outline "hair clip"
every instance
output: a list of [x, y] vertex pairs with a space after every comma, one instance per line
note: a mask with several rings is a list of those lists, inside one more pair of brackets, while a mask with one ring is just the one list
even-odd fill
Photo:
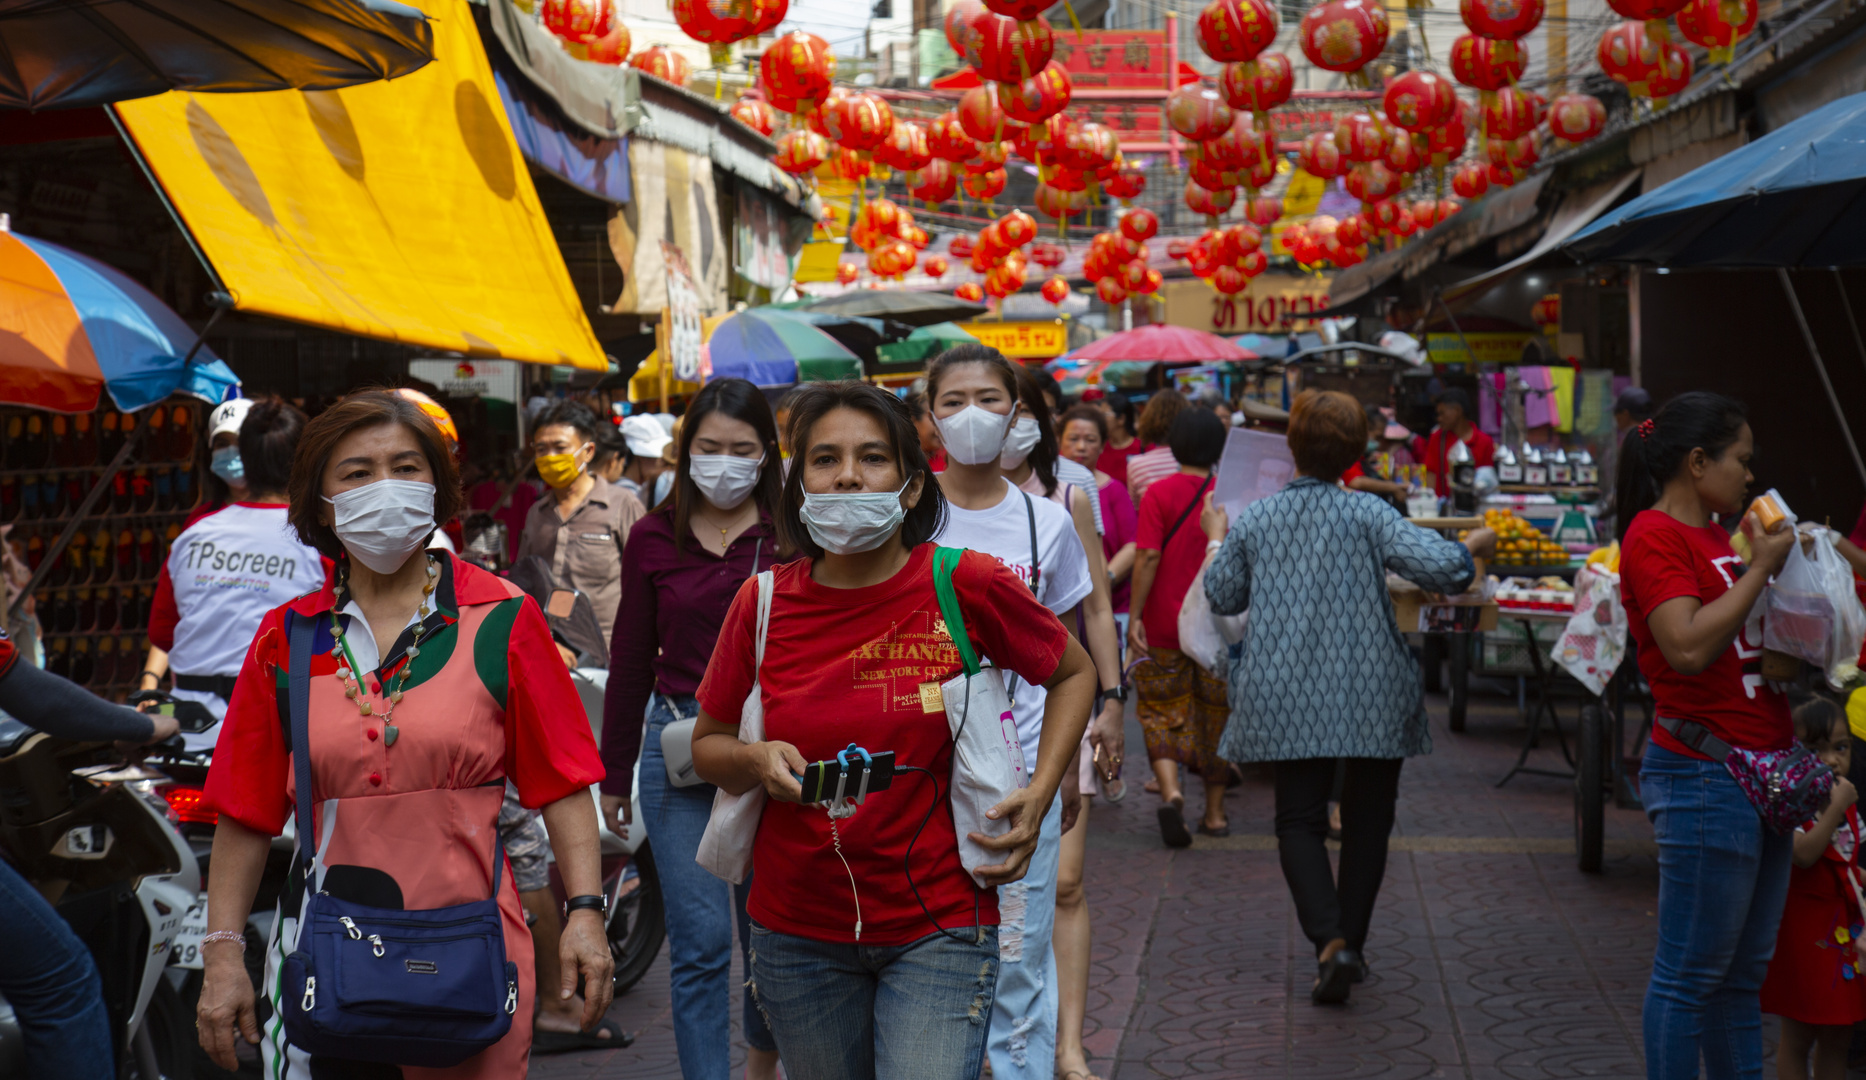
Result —
[[1648, 437], [1652, 434], [1655, 427], [1655, 422], [1653, 418], [1647, 418], [1639, 424], [1637, 430], [1642, 439]]

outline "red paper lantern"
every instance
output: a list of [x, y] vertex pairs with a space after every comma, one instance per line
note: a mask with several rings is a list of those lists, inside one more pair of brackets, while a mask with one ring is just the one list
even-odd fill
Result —
[[1141, 286], [1145, 283], [1147, 268], [1144, 263], [1137, 261], [1129, 261], [1120, 265], [1118, 273], [1112, 276], [1117, 277], [1124, 288], [1131, 293], [1141, 291]]
[[1244, 274], [1247, 279], [1253, 278], [1263, 273], [1268, 267], [1268, 257], [1261, 250], [1253, 250], [1245, 254], [1237, 264], [1237, 269]]
[[1061, 144], [1057, 147], [1056, 160], [1062, 165], [1088, 173], [1094, 173], [1115, 160], [1119, 153], [1119, 139], [1113, 130], [1099, 123], [1087, 122], [1077, 125], [1067, 132]]
[[761, 36], [773, 32], [784, 20], [788, 13], [789, 0], [768, 0], [763, 6], [761, 19], [753, 30], [753, 36]]
[[759, 99], [739, 98], [731, 108], [729, 113], [742, 123], [768, 137], [773, 134], [775, 123], [775, 112], [769, 104]]
[[1454, 174], [1452, 180], [1453, 189], [1461, 198], [1474, 199], [1484, 196], [1490, 185], [1489, 174], [1486, 166], [1472, 163], [1460, 167]]
[[958, 286], [954, 291], [955, 298], [969, 302], [976, 303], [984, 299], [984, 292], [978, 283], [967, 282]]
[[874, 152], [875, 159], [888, 167], [904, 172], [914, 172], [924, 168], [933, 160], [926, 127], [915, 121], [896, 120], [887, 139]]
[[629, 65], [673, 85], [684, 86], [691, 75], [691, 65], [685, 56], [666, 47], [657, 45], [634, 54], [629, 61]]
[[948, 248], [949, 253], [958, 258], [969, 258], [975, 252], [975, 243], [973, 239], [964, 234], [957, 234], [949, 241]]
[[1074, 121], [1061, 114], [1055, 114], [1040, 122], [1027, 126], [1007, 123], [1006, 128], [1008, 138], [1017, 152], [1027, 160], [1038, 163], [1055, 162], [1056, 151], [1067, 141], [1068, 132], [1074, 128]]
[[1105, 276], [1096, 283], [1097, 293], [1100, 299], [1105, 303], [1111, 306], [1120, 304], [1127, 299], [1127, 291], [1115, 276]]
[[945, 256], [935, 255], [926, 259], [922, 267], [923, 271], [928, 277], [936, 280], [944, 276], [949, 268], [949, 262]]
[[1361, 215], [1354, 215], [1340, 221], [1331, 234], [1340, 247], [1357, 247], [1365, 242], [1367, 234], [1371, 232]]
[[1146, 184], [1146, 175], [1141, 169], [1128, 167], [1120, 169], [1108, 180], [1102, 181], [1103, 192], [1109, 197], [1128, 202], [1138, 197], [1144, 192]]
[[954, 173], [949, 162], [943, 159], [934, 158], [919, 170], [912, 172], [907, 179], [907, 186], [911, 195], [924, 201], [936, 204], [951, 199], [957, 190], [958, 178]]
[[1275, 41], [1278, 23], [1274, 8], [1262, 0], [1213, 0], [1202, 10], [1197, 23], [1197, 33], [1200, 46], [1209, 57], [1221, 63], [1252, 61]]
[[1383, 99], [1383, 105], [1387, 121], [1406, 132], [1422, 132], [1448, 122], [1455, 113], [1457, 106], [1457, 94], [1451, 81], [1428, 71], [1414, 69], [1399, 76], [1387, 86]]
[[1060, 305], [1068, 299], [1071, 291], [1068, 281], [1061, 276], [1051, 278], [1044, 283], [1040, 291], [1044, 299], [1053, 304]]
[[1086, 191], [1067, 191], [1047, 183], [1039, 182], [1032, 201], [1040, 212], [1053, 219], [1061, 219], [1082, 214], [1088, 209], [1088, 197]]
[[578, 44], [589, 44], [602, 38], [610, 32], [616, 20], [616, 13], [612, 0], [543, 0], [541, 18], [547, 30], [563, 40]]
[[1178, 88], [1167, 98], [1166, 117], [1172, 129], [1185, 138], [1200, 142], [1217, 137], [1232, 126], [1235, 113], [1218, 91], [1200, 84]]
[[1678, 29], [1687, 40], [1707, 49], [1711, 63], [1728, 63], [1732, 58], [1734, 44], [1746, 37], [1755, 29], [1759, 12], [1757, 0], [1689, 0], [1677, 13]]
[[1268, 186], [1275, 177], [1278, 166], [1278, 159], [1273, 153], [1262, 158], [1246, 172], [1243, 183], [1253, 197], [1259, 189]]
[[1231, 265], [1223, 265], [1215, 269], [1209, 279], [1213, 287], [1220, 293], [1226, 295], [1234, 295], [1244, 290], [1248, 285], [1248, 278], [1240, 269]]
[[[632, 45], [632, 37], [629, 29], [618, 20], [607, 34], [586, 46], [586, 58], [592, 62], [619, 66], [627, 63]], [[764, 133], [770, 135], [768, 128]]]
[[1001, 169], [1008, 157], [1008, 149], [1003, 143], [980, 143], [973, 157], [962, 163], [962, 167], [966, 172], [975, 174], [989, 172], [995, 169]]
[[1346, 114], [1338, 121], [1334, 130], [1334, 141], [1343, 158], [1351, 162], [1366, 162], [1378, 160], [1382, 157], [1388, 141], [1388, 131], [1373, 115], [1364, 112]]
[[1461, 156], [1469, 138], [1468, 113], [1461, 101], [1452, 121], [1426, 133], [1426, 153], [1434, 164], [1442, 165]]
[[1385, 199], [1405, 189], [1407, 183], [1406, 178], [1390, 169], [1382, 160], [1356, 164], [1345, 176], [1344, 185], [1349, 193], [1364, 202]]
[[956, 0], [944, 15], [944, 33], [954, 53], [961, 56], [965, 54], [973, 30], [972, 26], [974, 18], [987, 11], [980, 0]]
[[1602, 72], [1626, 86], [1633, 97], [1660, 97], [1649, 85], [1656, 80], [1665, 85], [1673, 80], [1671, 73], [1678, 66], [1672, 63], [1674, 55], [1686, 57], [1684, 67], [1689, 68], [1688, 56], [1675, 46], [1662, 50], [1656, 39], [1648, 35], [1644, 24], [1635, 20], [1615, 24], [1602, 36], [1596, 53]]
[[1310, 9], [1301, 20], [1299, 38], [1302, 50], [1312, 63], [1327, 70], [1346, 73], [1358, 71], [1380, 54], [1387, 44], [1390, 31], [1389, 18], [1384, 6], [1374, 0], [1329, 0]]
[[1454, 40], [1449, 61], [1453, 77], [1461, 84], [1485, 91], [1496, 91], [1523, 78], [1529, 57], [1527, 44], [1515, 41], [1512, 46], [1500, 46], [1500, 42], [1473, 34], [1465, 34]]
[[808, 129], [794, 129], [777, 140], [777, 150], [774, 161], [780, 169], [794, 175], [802, 175], [812, 172], [829, 159], [832, 149], [828, 139]]
[[1552, 332], [1560, 325], [1560, 293], [1549, 293], [1538, 299], [1532, 308], [1532, 319], [1546, 332]]
[[1054, 0], [984, 0], [985, 6], [993, 12], [1020, 21], [1034, 20], [1050, 7]]
[[856, 264], [848, 262], [839, 262], [836, 271], [836, 278], [839, 283], [845, 285], [853, 283], [859, 277], [860, 269]]
[[1484, 107], [1484, 130], [1488, 138], [1515, 139], [1537, 127], [1536, 106], [1528, 94], [1514, 87], [1505, 87], [1491, 95]]
[[1013, 210], [995, 223], [996, 236], [1009, 248], [1018, 248], [1033, 241], [1037, 234], [1036, 221], [1021, 210]]
[[[841, 86], [832, 86], [825, 95], [817, 99], [812, 107], [801, 113], [808, 129], [830, 138], [829, 116], [839, 105], [842, 99], [852, 92], [849, 88]], [[793, 113], [800, 111], [792, 108]]]
[[1299, 166], [1309, 174], [1325, 180], [1334, 178], [1342, 174], [1346, 166], [1333, 134], [1329, 132], [1318, 132], [1307, 136], [1301, 145], [1298, 157]]
[[1650, 35], [1656, 38], [1661, 37], [1660, 27], [1653, 25], [1663, 23], [1681, 10], [1691, 0], [1607, 0], [1608, 6], [1616, 13], [1627, 19], [1645, 21]]
[[886, 101], [878, 96], [866, 93], [853, 93], [836, 100], [825, 116], [828, 135], [846, 150], [868, 153], [880, 146], [888, 139], [894, 125], [893, 111]]
[[1037, 74], [1015, 86], [1000, 83], [998, 101], [1007, 118], [1020, 123], [1034, 125], [1060, 113], [1069, 103], [1072, 91], [1069, 75], [1053, 60]]
[[930, 123], [928, 129], [928, 146], [931, 153], [937, 158], [955, 162], [964, 162], [974, 157], [978, 151], [978, 144], [966, 131], [954, 112], [947, 112], [935, 117]]
[[1419, 147], [1424, 138], [1397, 133], [1395, 138], [1390, 142], [1382, 159], [1395, 172], [1406, 174], [1418, 173], [1426, 165], [1426, 157]]
[[1477, 35], [1499, 41], [1512, 41], [1525, 37], [1539, 26], [1544, 14], [1545, 0], [1460, 0], [1460, 11], [1466, 26]]
[[1052, 270], [1062, 264], [1066, 259], [1067, 255], [1064, 249], [1055, 244], [1041, 243], [1032, 246], [1029, 258], [1039, 265]]
[[1272, 225], [1281, 217], [1281, 200], [1270, 196], [1261, 196], [1248, 200], [1245, 211], [1247, 219], [1261, 228], [1267, 228]]
[[1254, 165], [1262, 155], [1262, 143], [1254, 129], [1251, 112], [1236, 111], [1232, 125], [1217, 136], [1197, 145], [1197, 153], [1211, 167], [1220, 171], [1233, 172]]
[[1550, 105], [1549, 124], [1551, 132], [1558, 138], [1571, 143], [1585, 142], [1599, 135], [1604, 129], [1606, 118], [1604, 106], [1596, 97], [1584, 94], [1566, 94], [1556, 98]]
[[1061, 191], [1073, 193], [1086, 192], [1089, 185], [1089, 177], [1080, 170], [1058, 165], [1048, 169], [1046, 181], [1049, 185]]
[[1217, 190], [1205, 189], [1195, 181], [1188, 179], [1185, 190], [1185, 200], [1187, 207], [1195, 213], [1211, 216], [1221, 215], [1229, 210], [1236, 200], [1236, 191], [1230, 187]]
[[1163, 273], [1155, 269], [1147, 268], [1140, 283], [1135, 287], [1135, 291], [1145, 295], [1151, 295], [1157, 293], [1164, 283]]
[[1144, 242], [1157, 234], [1159, 227], [1158, 217], [1151, 211], [1143, 208], [1130, 211], [1121, 217], [1119, 224], [1120, 233], [1136, 242]]
[[833, 82], [836, 68], [835, 56], [824, 39], [807, 31], [797, 30], [778, 37], [763, 53], [760, 60], [760, 75], [764, 84], [775, 97], [802, 103], [825, 96]]
[[984, 79], [1015, 84], [1020, 83], [1043, 70], [1052, 58], [1055, 42], [1052, 30], [1046, 21], [1039, 17], [1023, 22], [990, 12], [986, 12], [974, 18], [963, 57]]
[[997, 102], [997, 86], [991, 83], [985, 83], [967, 90], [960, 98], [955, 113], [965, 133], [973, 139], [981, 141], [993, 141], [998, 139], [1004, 127], [1004, 115]]
[[1411, 211], [1402, 207], [1397, 214], [1390, 230], [1393, 234], [1403, 239], [1412, 236], [1420, 227]]
[[991, 200], [1004, 190], [1007, 178], [1006, 171], [1002, 168], [996, 168], [980, 173], [971, 173], [965, 176], [962, 182], [965, 192], [974, 198], [982, 200]]
[[1518, 180], [1513, 168], [1493, 163], [1486, 167], [1486, 174], [1492, 186], [1505, 187], [1512, 187]]
[[845, 180], [859, 180], [872, 176], [873, 168], [871, 160], [862, 155], [843, 147], [834, 146], [829, 162], [836, 176]]
[[1693, 63], [1689, 53], [1676, 42], [1666, 41], [1663, 46], [1664, 63], [1648, 78], [1647, 91], [1656, 107], [1662, 107], [1665, 100], [1684, 90], [1690, 82], [1693, 72]]
[[714, 47], [713, 56], [716, 62], [730, 62], [730, 51], [724, 47], [753, 35], [765, 19], [765, 0], [671, 0], [670, 7], [674, 20], [689, 37]]
[[1241, 62], [1229, 64], [1223, 70], [1219, 86], [1229, 105], [1236, 109], [1264, 112], [1288, 102], [1293, 91], [1293, 72], [1288, 56], [1278, 52], [1264, 52], [1252, 63]]

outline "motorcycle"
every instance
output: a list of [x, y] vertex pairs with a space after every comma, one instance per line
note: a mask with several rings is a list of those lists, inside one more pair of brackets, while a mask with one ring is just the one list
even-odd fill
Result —
[[[157, 793], [168, 781], [161, 772], [142, 764], [124, 764], [112, 744], [59, 739], [0, 714], [0, 840], [17, 869], [38, 888], [91, 951], [100, 976], [121, 1076], [141, 1080], [191, 1080], [193, 1014], [164, 972], [184, 916], [200, 889], [201, 873], [195, 854], [170, 819], [170, 804]], [[0, 1001], [0, 1080], [27, 1075], [23, 1038], [13, 1008]]]

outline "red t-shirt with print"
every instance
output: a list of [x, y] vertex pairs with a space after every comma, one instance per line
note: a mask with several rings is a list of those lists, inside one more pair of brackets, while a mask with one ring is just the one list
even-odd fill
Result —
[[[920, 773], [897, 773], [889, 789], [871, 795], [854, 815], [832, 824], [824, 807], [768, 800], [754, 844], [750, 914], [771, 930], [819, 941], [854, 943], [857, 896], [851, 896], [851, 872], [859, 895], [862, 945], [903, 946], [935, 932], [902, 869], [912, 843], [912, 881], [932, 918], [945, 929], [998, 924], [995, 889], [978, 889], [960, 861], [948, 794], [953, 744], [937, 687], [961, 669], [933, 588], [933, 544], [922, 544], [891, 579], [862, 589], [830, 588], [811, 579], [811, 559], [776, 566], [764, 666], [755, 673], [757, 579], [742, 586], [727, 614], [697, 698], [702, 711], [720, 723], [737, 724], [755, 677], [759, 682], [767, 740], [792, 743], [807, 762], [832, 759], [852, 742], [872, 752], [894, 751], [896, 765], [928, 768], [938, 779], [938, 788]], [[1069, 639], [1062, 625], [1010, 569], [989, 556], [967, 552], [954, 572], [954, 586], [975, 652], [1033, 684], [1052, 678]]]
[[[1626, 532], [1621, 563], [1622, 596], [1638, 651], [1639, 667], [1651, 686], [1658, 715], [1694, 721], [1736, 749], [1778, 750], [1791, 744], [1793, 731], [1786, 699], [1767, 685], [1760, 673], [1763, 620], [1755, 612], [1730, 646], [1707, 668], [1695, 675], [1684, 675], [1669, 666], [1646, 620], [1654, 609], [1668, 600], [1691, 596], [1708, 605], [1730, 589], [1744, 570], [1743, 559], [1732, 550], [1727, 535], [1714, 523], [1695, 529], [1656, 509], [1638, 513]], [[1703, 759], [1656, 725], [1651, 735], [1654, 743], [1678, 753]]]

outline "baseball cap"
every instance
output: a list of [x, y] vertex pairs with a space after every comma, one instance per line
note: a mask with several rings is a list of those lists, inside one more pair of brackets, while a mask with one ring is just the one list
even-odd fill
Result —
[[652, 415], [635, 414], [623, 419], [620, 429], [631, 455], [639, 457], [660, 457], [664, 449], [671, 441], [671, 435]]
[[223, 432], [229, 432], [237, 436], [253, 404], [252, 400], [241, 397], [229, 400], [216, 407], [210, 415], [208, 436], [209, 442]]

